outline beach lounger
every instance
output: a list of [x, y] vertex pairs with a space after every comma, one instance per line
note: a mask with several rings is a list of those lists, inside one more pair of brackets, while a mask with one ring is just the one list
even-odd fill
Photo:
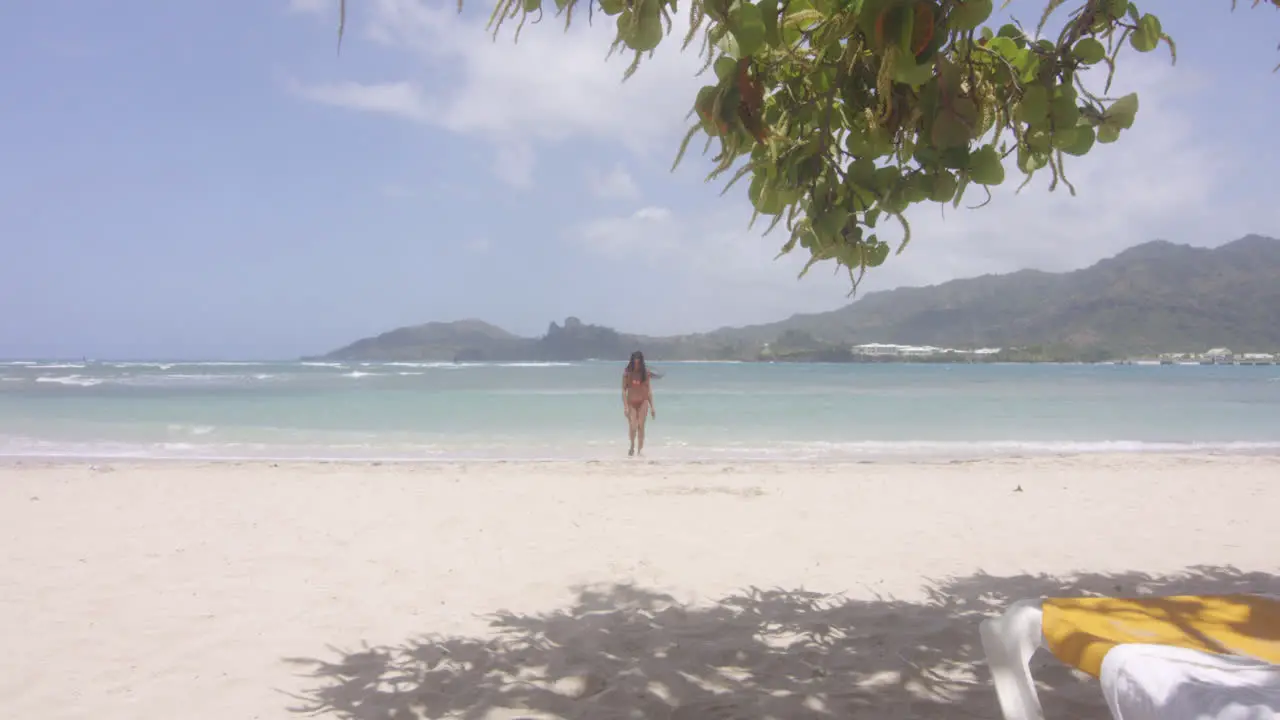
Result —
[[1115, 720], [1179, 719], [1214, 720], [1259, 720], [1280, 718], [1280, 597], [1253, 595], [1222, 595], [1127, 598], [1056, 598], [1016, 601], [1001, 615], [981, 622], [980, 636], [1005, 720], [1043, 720], [1044, 715], [1028, 666], [1034, 652], [1044, 646], [1060, 661], [1098, 679], [1107, 705]]

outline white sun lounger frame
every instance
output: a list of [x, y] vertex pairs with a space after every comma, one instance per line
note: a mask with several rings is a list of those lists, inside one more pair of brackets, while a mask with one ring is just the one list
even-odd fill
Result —
[[1044, 714], [1030, 673], [1029, 662], [1037, 649], [1044, 646], [1042, 600], [1025, 599], [1014, 602], [1003, 614], [982, 621], [979, 628], [981, 641], [998, 698], [1004, 720], [1044, 720]]

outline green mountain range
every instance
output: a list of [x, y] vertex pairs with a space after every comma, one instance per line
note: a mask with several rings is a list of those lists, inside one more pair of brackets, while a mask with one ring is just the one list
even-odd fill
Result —
[[656, 337], [633, 335], [569, 318], [562, 325], [552, 322], [546, 334], [538, 338], [521, 337], [479, 320], [436, 322], [401, 328], [356, 342], [322, 356], [331, 360], [404, 361], [567, 361], [587, 359], [624, 360], [637, 348], [653, 360], [853, 360], [850, 345], [875, 342], [958, 348], [1003, 348], [993, 359], [1094, 359], [1165, 352], [1200, 352], [1212, 347], [1227, 347], [1237, 352], [1280, 350], [1280, 240], [1252, 235], [1212, 249], [1155, 241], [1138, 245], [1086, 268], [1061, 274], [1030, 270], [949, 281], [942, 284], [869, 293], [846, 306], [829, 312], [793, 316], [783, 321], [682, 336]]

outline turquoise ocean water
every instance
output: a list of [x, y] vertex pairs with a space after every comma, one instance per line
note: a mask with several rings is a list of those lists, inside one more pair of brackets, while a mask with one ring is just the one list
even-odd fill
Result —
[[[626, 455], [626, 430], [620, 399], [621, 364], [604, 362], [479, 364], [397, 363], [47, 363], [0, 363], [0, 456], [109, 458], [114, 457], [435, 460], [464, 459], [610, 459]], [[828, 460], [959, 457], [1070, 452], [1165, 451], [1280, 452], [1280, 366], [1207, 366], [656, 363], [665, 376], [655, 382], [658, 418], [650, 423], [648, 454], [656, 460]]]

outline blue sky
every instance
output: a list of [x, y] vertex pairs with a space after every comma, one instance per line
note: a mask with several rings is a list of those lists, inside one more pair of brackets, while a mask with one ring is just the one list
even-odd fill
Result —
[[[784, 237], [747, 230], [749, 211], [742, 191], [724, 197], [701, 180], [706, 164], [695, 158], [673, 174], [668, 171], [693, 91], [698, 58], [666, 46], [625, 85], [619, 81], [627, 60], [603, 61], [611, 35], [606, 22], [565, 32], [555, 20], [491, 42], [482, 27], [491, 5], [476, 0], [458, 17], [451, 1], [353, 0], [342, 56], [335, 54], [336, 4], [330, 0], [284, 0], [121, 3], [104, 0], [43, 0], [10, 5], [5, 14], [7, 40], [0, 44], [0, 232], [0, 357], [288, 358], [328, 350], [358, 337], [425, 320], [479, 317], [531, 336], [568, 315], [643, 333], [689, 332], [837, 307], [846, 302], [847, 282], [820, 267], [798, 282], [799, 258], [772, 259]], [[1280, 236], [1272, 169], [1280, 165], [1280, 74], [1270, 73], [1279, 60], [1280, 14], [1269, 8], [1229, 10], [1228, 0], [1158, 2], [1165, 27], [1179, 43], [1179, 63], [1171, 69], [1166, 54], [1129, 55], [1116, 84], [1139, 91], [1143, 104], [1132, 133], [1067, 168], [1081, 193], [1075, 198], [1037, 182], [1015, 197], [1011, 181], [985, 209], [916, 212], [912, 246], [866, 281], [864, 291], [1030, 267], [1057, 270], [1080, 267], [1150, 238], [1213, 246], [1251, 232]], [[1033, 23], [1043, 5], [1039, 0], [1015, 0], [1008, 12]]]

